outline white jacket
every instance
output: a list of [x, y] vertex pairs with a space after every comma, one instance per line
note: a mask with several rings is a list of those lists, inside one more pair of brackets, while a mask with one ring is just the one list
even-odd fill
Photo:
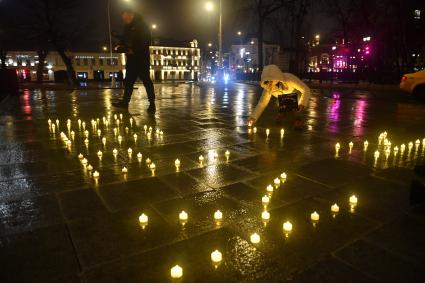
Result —
[[[257, 120], [261, 115], [267, 106], [272, 96], [277, 97], [280, 95], [289, 94], [297, 92], [299, 93], [299, 97], [298, 101], [299, 105], [308, 106], [309, 100], [311, 95], [311, 91], [309, 87], [295, 75], [288, 73], [284, 73], [275, 65], [269, 65], [265, 66], [261, 77], [261, 85], [264, 89], [263, 93], [251, 117]], [[275, 80], [282, 82], [286, 86], [286, 90], [278, 90], [271, 92], [267, 90], [265, 82]]]

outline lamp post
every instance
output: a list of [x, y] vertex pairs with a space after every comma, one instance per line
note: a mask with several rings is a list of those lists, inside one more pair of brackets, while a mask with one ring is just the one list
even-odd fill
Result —
[[152, 24], [151, 27], [151, 47], [153, 44], [153, 34], [154, 30], [158, 29], [157, 28], [157, 25], [156, 24]]
[[[218, 63], [220, 70], [223, 66], [223, 41], [222, 22], [222, 0], [218, 0], [219, 2], [219, 29], [218, 34], [219, 54], [219, 63]], [[211, 2], [207, 2], [205, 5], [205, 7], [208, 12], [212, 12], [214, 9], [214, 4]]]
[[242, 45], [242, 32], [240, 31], [238, 31], [237, 34], [239, 38], [240, 42], [240, 45]]
[[115, 86], [115, 71], [113, 57], [113, 53], [111, 27], [111, 19], [110, 12], [111, 0], [108, 0], [107, 5], [108, 22], [109, 40], [110, 58], [110, 62], [112, 71], [112, 75], [111, 82], [112, 86]]

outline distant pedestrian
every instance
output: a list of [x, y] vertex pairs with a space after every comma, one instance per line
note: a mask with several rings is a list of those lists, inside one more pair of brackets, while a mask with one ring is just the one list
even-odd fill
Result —
[[310, 88], [295, 75], [288, 73], [284, 73], [275, 65], [269, 65], [264, 68], [261, 78], [261, 86], [264, 90], [262, 95], [254, 111], [251, 115], [248, 122], [249, 126], [255, 124], [269, 103], [272, 96], [278, 99], [279, 109], [279, 114], [277, 118], [277, 122], [281, 122], [285, 120], [294, 120], [294, 128], [302, 128], [304, 124], [301, 113], [305, 110], [308, 105], [311, 93]]
[[122, 20], [125, 26], [124, 33], [120, 38], [120, 43], [115, 50], [126, 54], [126, 65], [125, 88], [124, 94], [122, 100], [112, 103], [113, 106], [127, 109], [133, 92], [134, 85], [138, 77], [141, 79], [146, 89], [150, 105], [146, 112], [152, 114], [156, 113], [154, 85], [150, 77], [150, 46], [151, 38], [150, 29], [143, 19], [141, 15], [130, 10], [124, 10], [122, 13]]

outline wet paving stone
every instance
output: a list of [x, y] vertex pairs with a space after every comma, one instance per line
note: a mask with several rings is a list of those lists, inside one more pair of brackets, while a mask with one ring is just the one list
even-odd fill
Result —
[[355, 195], [358, 199], [358, 204], [355, 208], [355, 212], [380, 222], [389, 221], [404, 214], [409, 208], [409, 196], [410, 192], [408, 187], [381, 179], [372, 177], [365, 177], [353, 181], [348, 185], [343, 186], [337, 189], [321, 195], [320, 198], [326, 199], [331, 203], [337, 203], [344, 207], [349, 208], [349, 200], [350, 196]]
[[[385, 250], [364, 241], [358, 241], [340, 251], [336, 255], [343, 260], [357, 269], [377, 279], [381, 282], [422, 282], [425, 273], [424, 269], [424, 265], [420, 265], [404, 260], [400, 257]], [[369, 260], [360, 260], [366, 258]]]
[[383, 170], [376, 173], [376, 176], [380, 177], [402, 184], [406, 186], [410, 186], [410, 183], [415, 176], [415, 174], [411, 169], [403, 168], [389, 168], [384, 170]]
[[79, 190], [61, 193], [60, 193], [58, 197], [60, 201], [61, 208], [64, 215], [67, 220], [73, 220], [83, 218], [95, 218], [105, 216], [109, 213], [106, 207], [103, 203], [101, 198], [95, 190], [89, 189]]
[[165, 183], [171, 188], [177, 191], [179, 195], [183, 197], [188, 196], [207, 191], [211, 191], [213, 189], [202, 183], [195, 180], [195, 179], [184, 173], [172, 173], [174, 174], [165, 175], [158, 178]]
[[[396, 255], [363, 241], [358, 241], [337, 253], [338, 257], [343, 259], [347, 263], [377, 279], [381, 282], [422, 282], [422, 279], [425, 273], [423, 266], [404, 260]], [[365, 261], [364, 258], [368, 258], [369, 260]]]
[[148, 178], [127, 182], [108, 185], [99, 188], [98, 193], [105, 201], [108, 207], [115, 210], [137, 207], [144, 204], [162, 201], [176, 197], [176, 193], [164, 183], [154, 176], [153, 178]]
[[[409, 187], [415, 165], [425, 163], [425, 151], [422, 145], [395, 155], [392, 148], [424, 139], [425, 106], [406, 99], [402, 94], [381, 91], [363, 92], [354, 90], [338, 91], [330, 89], [314, 90], [302, 130], [294, 130], [289, 120], [276, 124], [276, 105], [272, 102], [253, 130], [245, 124], [260, 95], [259, 87], [233, 83], [224, 88], [202, 84], [175, 84], [156, 84], [158, 113], [151, 116], [145, 114], [148, 103], [144, 89], [135, 90], [128, 112], [112, 108], [109, 100], [121, 96], [121, 89], [87, 90], [25, 90], [20, 97], [11, 97], [7, 104], [0, 104], [0, 243], [0, 282], [172, 282], [169, 269], [177, 263], [184, 268], [183, 282], [374, 282], [415, 281], [421, 274], [425, 260], [422, 241], [425, 236], [423, 212], [409, 207]], [[377, 138], [385, 130], [392, 143], [390, 154], [386, 155]], [[288, 173], [286, 181], [268, 194], [265, 188], [284, 172]], [[223, 260], [217, 268], [212, 265], [210, 255], [215, 248], [222, 252]], [[287, 235], [282, 231], [285, 220], [293, 223], [293, 231]], [[355, 193], [359, 203], [352, 210], [347, 199]], [[149, 217], [148, 226], [140, 226], [139, 217], [143, 212]], [[94, 170], [88, 170], [77, 156], [83, 154]], [[182, 225], [178, 215], [184, 209], [188, 214], [188, 221]], [[255, 231], [262, 239], [258, 244], [251, 243], [250, 237]], [[58, 118], [61, 126], [54, 131], [48, 124], [48, 118], [55, 124]], [[153, 173], [145, 162], [148, 157], [157, 165]], [[315, 210], [321, 215], [317, 223], [309, 219]], [[224, 218], [218, 223], [213, 216], [219, 209]], [[331, 214], [330, 207], [336, 202], [340, 213]], [[270, 213], [270, 220], [264, 221], [261, 216], [264, 209]], [[271, 202], [265, 207], [261, 199], [267, 193]], [[61, 131], [71, 140], [71, 146], [67, 147]], [[177, 171], [174, 162], [178, 158], [182, 165]], [[335, 150], [337, 141], [342, 145], [337, 156]], [[95, 170], [101, 174], [98, 180], [92, 176]], [[375, 150], [380, 150], [380, 158], [374, 159]], [[363, 146], [365, 139], [370, 142], [367, 151]], [[71, 130], [66, 129], [67, 119], [71, 120]], [[115, 158], [112, 151], [115, 147], [119, 151]], [[86, 134], [78, 119], [85, 123]], [[205, 159], [203, 163], [198, 162], [201, 154]], [[139, 162], [137, 152], [144, 154]], [[122, 171], [124, 166], [129, 170], [125, 175]], [[354, 143], [350, 152], [349, 141]]]
[[282, 161], [278, 158], [276, 153], [272, 153], [268, 154], [263, 154], [239, 160], [232, 162], [232, 164], [248, 169], [254, 172], [259, 172], [264, 173], [271, 170], [275, 170], [280, 167], [284, 168]]
[[[183, 198], [179, 198], [155, 204], [153, 205], [156, 209], [168, 222], [176, 230], [178, 230], [182, 238], [190, 237], [225, 226], [234, 221], [243, 218], [250, 210], [242, 204], [228, 198], [219, 190], [214, 190]], [[179, 214], [184, 210], [188, 215], [188, 220], [183, 224], [179, 219]], [[223, 217], [221, 221], [216, 221], [214, 218], [214, 213], [218, 210], [222, 211]]]
[[0, 261], [2, 268], [2, 272], [0, 272], [0, 278], [2, 282], [46, 282], [53, 279], [62, 280], [61, 278], [75, 274], [79, 272], [79, 265], [65, 225], [54, 225], [49, 227], [38, 229], [34, 231], [11, 236], [1, 237], [0, 250], [1, 254]]
[[313, 196], [317, 196], [322, 194], [322, 193], [330, 190], [331, 189], [323, 185], [301, 177], [289, 171], [286, 172], [287, 176], [286, 181], [281, 181], [281, 184], [278, 186], [274, 185], [274, 179], [279, 178], [282, 171], [276, 171], [275, 173], [267, 174], [261, 176], [245, 182], [246, 183], [264, 194], [267, 192], [266, 187], [271, 184], [275, 189], [273, 192], [273, 198], [276, 198], [285, 203], [290, 203], [302, 200]]
[[[314, 263], [341, 247], [346, 243], [359, 237], [370, 230], [378, 224], [344, 210], [334, 216], [330, 213], [330, 207], [327, 203], [315, 200], [306, 200], [293, 205], [270, 210], [270, 221], [265, 223], [261, 220], [260, 213], [254, 218], [236, 223], [231, 226], [234, 231], [248, 239], [252, 233], [257, 232], [261, 237], [261, 242], [257, 245], [259, 250], [265, 253], [268, 257], [273, 258], [280, 263], [280, 270], [283, 276], [288, 278], [304, 267]], [[315, 226], [310, 219], [310, 215], [313, 211], [317, 211], [321, 217], [319, 221]], [[283, 229], [283, 222], [290, 221], [293, 226], [292, 232], [286, 235]]]
[[341, 282], [354, 283], [360, 282], [369, 283], [374, 283], [379, 282], [374, 279], [355, 269], [351, 268], [347, 265], [342, 262], [335, 259], [330, 258], [328, 259], [324, 259], [308, 269], [293, 276], [288, 282], [306, 283], [309, 282], [322, 282], [337, 283]]
[[[258, 208], [262, 208], [262, 197], [267, 193], [265, 192], [262, 193], [243, 183], [238, 183], [230, 185], [220, 188], [220, 190], [227, 196], [239, 202], [244, 205]], [[274, 207], [281, 206], [283, 203], [277, 200], [272, 199], [269, 206]]]
[[[253, 246], [243, 239], [225, 229], [221, 229], [184, 241], [139, 255], [120, 262], [107, 265], [104, 267], [95, 269], [87, 274], [88, 282], [102, 282], [106, 281], [115, 282], [174, 282], [170, 276], [170, 270], [174, 265], [179, 264], [183, 269], [183, 278], [181, 282], [243, 282], [246, 280], [254, 280], [262, 278], [267, 274], [272, 274], [276, 270], [271, 262], [259, 251]], [[222, 263], [215, 268], [211, 261], [210, 254], [217, 249], [222, 253], [223, 257]], [[145, 270], [145, 272], [139, 272], [140, 269]]]
[[[341, 160], [328, 159], [326, 160], [320, 161], [303, 166], [294, 171], [304, 177], [318, 181], [325, 185], [331, 186], [336, 187], [334, 186], [342, 185], [348, 183], [352, 181], [358, 177], [366, 176], [370, 173], [370, 169], [357, 163]], [[326, 168], [326, 170], [318, 170], [318, 168]]]
[[0, 236], [15, 234], [34, 230], [38, 228], [63, 222], [62, 217], [56, 197], [52, 195], [43, 196], [13, 201], [4, 203], [0, 203]]
[[[69, 223], [69, 230], [75, 246], [80, 263], [85, 268], [114, 260], [115, 259], [132, 255], [164, 245], [171, 243], [177, 239], [178, 233], [174, 230], [153, 210], [149, 206], [141, 204], [138, 209], [133, 209], [94, 218], [83, 218]], [[148, 224], [144, 229], [139, 223], [139, 216], [144, 212], [149, 218]]]
[[425, 236], [425, 221], [423, 215], [418, 216], [402, 216], [387, 224], [368, 235], [366, 239], [376, 245], [393, 252], [422, 265], [425, 261], [425, 249], [423, 244], [423, 239]]
[[247, 171], [239, 169], [231, 165], [225, 164], [221, 164], [217, 165], [213, 165], [207, 166], [203, 168], [191, 170], [187, 172], [189, 175], [213, 188], [217, 188], [243, 180], [249, 178], [253, 174]]

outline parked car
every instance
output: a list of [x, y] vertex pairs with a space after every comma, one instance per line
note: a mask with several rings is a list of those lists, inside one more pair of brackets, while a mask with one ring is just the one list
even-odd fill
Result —
[[425, 69], [415, 73], [411, 73], [403, 75], [401, 79], [400, 88], [402, 90], [407, 92], [411, 94], [415, 97], [425, 98]]

